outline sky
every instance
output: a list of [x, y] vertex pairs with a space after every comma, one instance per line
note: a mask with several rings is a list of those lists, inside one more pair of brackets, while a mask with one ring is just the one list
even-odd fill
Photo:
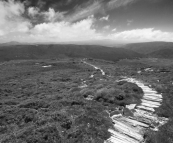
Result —
[[160, 41], [173, 42], [173, 0], [0, 0], [0, 43], [14, 41], [31, 43], [42, 42], [66, 43], [81, 42], [104, 42], [109, 44], [109, 42], [120, 43], [132, 43], [141, 42]]

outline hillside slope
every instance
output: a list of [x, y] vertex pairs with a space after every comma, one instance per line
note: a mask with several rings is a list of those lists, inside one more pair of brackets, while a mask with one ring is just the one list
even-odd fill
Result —
[[78, 45], [12, 45], [8, 46], [0, 46], [0, 61], [12, 60], [19, 59], [50, 59], [63, 57], [67, 57], [86, 58], [93, 58], [106, 60], [115, 61], [126, 58], [130, 59], [134, 58], [143, 57], [142, 55], [133, 51], [127, 49], [119, 48], [112, 48], [101, 46]]
[[123, 48], [127, 49], [132, 50], [139, 53], [143, 54], [147, 54], [163, 49], [173, 49], [173, 42], [148, 42], [144, 43], [140, 43], [128, 44]]
[[173, 58], [173, 49], [163, 49], [156, 51], [149, 54], [148, 55], [149, 57], [160, 58]]

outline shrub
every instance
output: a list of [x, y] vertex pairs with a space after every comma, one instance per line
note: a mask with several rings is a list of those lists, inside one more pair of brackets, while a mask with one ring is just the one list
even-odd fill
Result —
[[48, 108], [49, 106], [49, 104], [44, 101], [40, 101], [38, 100], [36, 101], [32, 100], [28, 100], [19, 105], [20, 108], [27, 108], [36, 109], [36, 110], [40, 108]]

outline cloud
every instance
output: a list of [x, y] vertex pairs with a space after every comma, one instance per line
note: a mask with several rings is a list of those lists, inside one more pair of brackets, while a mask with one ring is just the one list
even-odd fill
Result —
[[46, 20], [48, 21], [55, 22], [61, 20], [65, 19], [64, 18], [64, 14], [67, 12], [54, 12], [56, 11], [52, 8], [48, 8], [50, 9], [46, 12], [43, 12], [43, 16], [44, 15]]
[[[79, 20], [83, 18], [85, 18], [91, 15], [93, 15], [99, 13], [105, 14], [107, 10], [108, 11], [111, 10], [115, 8], [122, 7], [120, 6], [125, 6], [132, 2], [136, 1], [134, 0], [111, 0], [107, 1], [101, 0], [89, 0], [89, 1], [83, 4], [84, 5], [77, 6], [74, 13], [70, 15], [69, 16], [66, 20], [71, 22]], [[109, 15], [108, 17], [103, 17], [102, 21], [103, 20], [107, 20], [109, 19]]]
[[42, 17], [43, 19], [43, 21], [48, 22], [52, 22], [56, 21], [61, 20], [64, 18], [64, 14], [67, 12], [54, 12], [56, 11], [52, 8], [49, 8], [48, 11], [42, 11], [41, 13], [39, 8], [32, 7], [29, 7], [28, 10], [28, 15], [35, 19], [41, 20], [37, 17]]
[[[164, 32], [160, 30], [155, 30], [154, 28], [134, 29], [126, 31], [117, 32], [116, 28], [112, 30], [111, 34], [107, 35], [104, 30], [99, 32], [94, 28], [95, 20], [93, 13], [97, 13], [103, 8], [101, 1], [96, 1], [93, 3], [88, 3], [85, 9], [83, 4], [83, 6], [78, 6], [75, 10], [73, 14], [66, 16], [66, 12], [60, 12], [56, 11], [52, 8], [50, 8], [46, 11], [40, 11], [40, 9], [36, 7], [32, 7], [26, 8], [23, 3], [19, 2], [15, 2], [12, 0], [7, 1], [0, 1], [0, 40], [6, 39], [6, 40], [10, 41], [14, 40], [24, 42], [63, 42], [78, 41], [101, 40], [107, 39], [115, 41], [130, 42], [134, 42], [157, 41], [173, 41], [173, 33], [169, 32]], [[116, 5], [113, 7], [123, 6], [128, 4], [132, 0], [126, 1], [128, 0], [122, 0], [121, 2], [118, 0], [112, 0], [108, 2]], [[32, 24], [32, 18], [37, 20], [37, 16], [43, 17], [44, 21], [36, 24]], [[109, 15], [101, 18], [104, 20], [109, 20]], [[28, 19], [24, 17], [27, 12], [31, 19]], [[108, 29], [111, 27], [108, 25], [103, 28]], [[131, 21], [128, 22], [131, 23]]]
[[32, 17], [42, 16], [45, 18], [45, 22], [39, 24], [33, 25], [30, 20], [27, 19], [23, 17], [23, 13], [24, 14], [26, 9], [25, 8], [23, 4], [19, 2], [15, 2], [11, 0], [12, 1], [5, 2], [1, 2], [0, 0], [0, 11], [1, 15], [0, 16], [1, 20], [0, 27], [0, 35], [2, 40], [5, 37], [9, 37], [10, 42], [10, 38], [16, 40], [16, 41], [21, 40], [29, 42], [35, 41], [39, 42], [40, 41], [48, 42], [50, 41], [55, 42], [70, 41], [74, 41], [87, 40], [100, 38], [99, 37], [100, 34], [97, 34], [95, 29], [92, 28], [94, 21], [94, 16], [89, 16], [89, 17], [74, 23], [68, 22], [64, 20], [60, 21], [57, 21], [57, 18], [62, 17], [63, 19], [63, 14], [58, 12], [55, 12], [55, 10], [51, 8], [48, 9], [48, 11], [42, 11], [41, 13], [39, 8], [37, 8], [31, 7], [27, 9], [28, 14]]
[[156, 30], [153, 28], [147, 28], [145, 29], [137, 29], [126, 31], [120, 32], [116, 32], [112, 34], [109, 35], [108, 38], [114, 40], [121, 40], [125, 42], [139, 42], [156, 41], [172, 41], [173, 43], [173, 33], [169, 32], [164, 32], [160, 30]]
[[0, 30], [0, 36], [3, 36], [4, 34], [2, 30]]
[[107, 30], [111, 27], [108, 25], [107, 25], [102, 28], [106, 30]]
[[73, 0], [67, 0], [66, 5], [70, 4], [72, 1]]
[[114, 32], [118, 29], [115, 28], [111, 30], [113, 31], [111, 32]]
[[19, 2], [14, 2], [14, 0], [10, 0], [8, 1], [0, 1], [0, 30], [1, 36], [12, 32], [27, 32], [29, 29], [31, 25], [29, 21], [21, 16], [25, 13], [25, 8], [23, 4]]
[[63, 22], [59, 22], [51, 23], [53, 22], [47, 23], [43, 23], [35, 25], [30, 31], [30, 34], [26, 37], [25, 37], [27, 41], [27, 38], [32, 39], [35, 41], [44, 42], [63, 42], [76, 41], [80, 41], [91, 40], [96, 39], [96, 40], [101, 38], [101, 34], [97, 33], [95, 29], [92, 29], [92, 26], [94, 21], [93, 17], [88, 17], [88, 18], [72, 24], [72, 23], [61, 21]]
[[103, 20], [108, 21], [109, 19], [109, 15], [108, 15], [105, 17], [100, 18], [101, 21], [105, 21]]
[[6, 18], [11, 19], [13, 18], [11, 17], [17, 17], [21, 15], [24, 11], [24, 6], [20, 3], [16, 3], [13, 1], [7, 1], [9, 2], [4, 1], [0, 1], [0, 14], [1, 12], [0, 16], [0, 20], [1, 18], [0, 23], [1, 25], [5, 23], [6, 19]]
[[39, 14], [39, 8], [33, 7], [29, 7], [28, 10], [28, 15], [34, 17]]
[[[98, 40], [102, 40], [107, 39], [115, 41], [118, 41], [126, 43], [140, 42], [157, 41], [172, 41], [173, 43], [173, 33], [169, 32], [164, 32], [160, 30], [155, 30], [154, 28], [138, 29], [129, 30], [129, 31], [116, 32], [116, 29], [113, 29], [114, 33], [107, 35], [102, 34], [104, 33], [99, 33], [94, 29], [92, 29], [93, 22], [94, 22], [92, 18], [90, 17], [88, 18], [75, 23], [71, 24], [67, 22], [47, 23], [40, 24], [35, 26], [32, 30], [30, 36], [34, 39], [38, 40], [39, 41], [63, 42], [74, 41], [81, 41]], [[108, 29], [110, 27], [108, 26], [104, 28]]]
[[127, 26], [130, 26], [133, 22], [133, 20], [127, 20]]
[[107, 4], [107, 5], [108, 10], [115, 9], [113, 8], [118, 8], [122, 6], [125, 6], [135, 1], [136, 0], [110, 0]]
[[37, 5], [39, 8], [43, 8], [46, 4], [46, 1], [40, 0], [38, 0]]
[[78, 6], [75, 8], [75, 12], [71, 15], [70, 15], [66, 18], [66, 22], [67, 21], [71, 22], [76, 21], [80, 19], [85, 18], [99, 12], [99, 9], [100, 11], [102, 6], [100, 1], [95, 1], [91, 4], [90, 2], [87, 3], [83, 6]]

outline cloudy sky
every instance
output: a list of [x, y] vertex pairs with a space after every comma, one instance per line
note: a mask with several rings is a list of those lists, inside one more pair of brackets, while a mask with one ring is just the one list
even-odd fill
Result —
[[91, 41], [108, 41], [120, 43], [146, 42], [149, 41], [168, 41], [173, 42], [173, 0], [0, 0], [0, 42], [18, 41], [21, 42], [56, 42]]

